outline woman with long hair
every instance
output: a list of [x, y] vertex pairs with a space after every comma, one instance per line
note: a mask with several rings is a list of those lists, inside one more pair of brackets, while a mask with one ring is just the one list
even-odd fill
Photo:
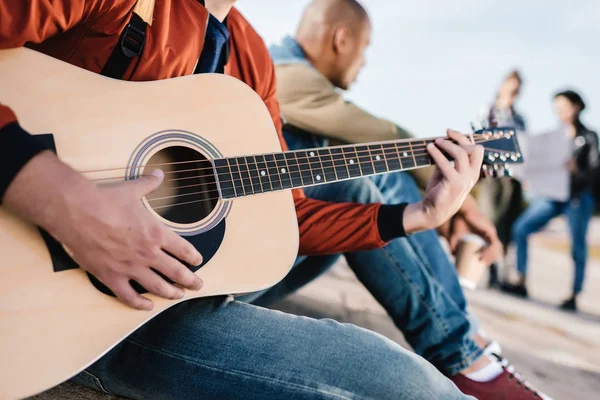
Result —
[[[521, 184], [516, 180], [509, 177], [482, 180], [477, 189], [477, 198], [481, 211], [495, 224], [499, 238], [506, 251], [511, 241], [511, 234], [512, 226], [523, 210], [523, 198]], [[521, 91], [523, 80], [521, 74], [516, 70], [512, 70], [503, 80], [499, 88], [494, 102], [481, 110], [478, 115], [478, 121], [483, 127], [502, 126], [510, 126], [515, 128], [519, 134], [523, 134], [526, 129], [525, 121], [521, 114], [515, 110], [515, 103]], [[499, 284], [497, 264], [493, 264], [490, 269], [490, 276], [489, 285], [494, 286]]]
[[541, 198], [535, 199], [515, 223], [512, 230], [512, 235], [517, 247], [517, 268], [519, 275], [517, 284], [503, 284], [503, 290], [525, 297], [527, 296], [526, 280], [528, 248], [527, 243], [529, 235], [540, 230], [553, 218], [562, 214], [566, 215], [572, 240], [571, 247], [575, 270], [571, 297], [562, 303], [561, 308], [568, 310], [576, 310], [576, 299], [583, 287], [587, 257], [587, 249], [586, 236], [589, 223], [595, 208], [594, 194], [594, 183], [600, 161], [598, 146], [598, 137], [596, 133], [586, 128], [580, 120], [580, 114], [585, 108], [585, 104], [580, 95], [570, 89], [555, 95], [554, 102], [556, 113], [561, 124], [559, 129], [572, 140], [572, 155], [565, 167], [570, 173], [570, 199], [565, 202]]

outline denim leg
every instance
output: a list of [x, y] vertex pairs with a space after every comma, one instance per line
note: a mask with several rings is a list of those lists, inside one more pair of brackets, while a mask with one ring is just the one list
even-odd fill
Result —
[[454, 384], [424, 360], [378, 334], [347, 324], [341, 324], [331, 320], [317, 320], [270, 310], [237, 301], [223, 301], [223, 297], [188, 301], [171, 307], [140, 328], [74, 380], [87, 386], [93, 382], [104, 391], [134, 399], [246, 399], [290, 399], [465, 399]]
[[[381, 249], [349, 253], [344, 254], [349, 264], [358, 278], [386, 310], [416, 352], [421, 355], [443, 372], [451, 375], [467, 367], [481, 355], [481, 349], [469, 338], [470, 324], [464, 309], [459, 307], [442, 285], [431, 273], [432, 267], [424, 265], [423, 260], [428, 260], [421, 256], [407, 238], [397, 238]], [[374, 202], [385, 202], [383, 195], [372, 179], [358, 179], [309, 188], [306, 191], [308, 197], [336, 202], [349, 201], [369, 203]]]
[[594, 211], [595, 206], [592, 194], [588, 192], [584, 192], [577, 198], [571, 200], [567, 207], [566, 212], [571, 235], [572, 245], [572, 257], [574, 262], [575, 270], [573, 285], [573, 294], [576, 295], [580, 293], [582, 289], [585, 275], [585, 271], [587, 259], [587, 231], [589, 223]]
[[539, 198], [532, 202], [530, 206], [525, 211], [516, 221], [512, 228], [512, 237], [517, 248], [517, 269], [524, 277], [527, 271], [528, 249], [528, 236], [540, 230], [553, 218], [560, 214], [565, 203]]

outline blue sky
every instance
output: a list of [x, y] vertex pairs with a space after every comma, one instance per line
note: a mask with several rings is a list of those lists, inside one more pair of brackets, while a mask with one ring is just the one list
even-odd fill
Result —
[[[502, 78], [511, 68], [516, 67], [524, 74], [525, 84], [518, 106], [526, 118], [531, 132], [535, 133], [557, 125], [550, 100], [554, 91], [569, 87], [580, 91], [589, 106], [582, 119], [591, 128], [600, 130], [600, 28], [600, 0], [506, 0], [502, 1], [480, 0], [424, 0], [418, 1], [392, 0], [362, 0], [374, 23], [373, 42], [367, 53], [367, 65], [346, 97], [377, 115], [391, 120], [421, 136], [443, 135], [446, 126], [468, 131], [470, 121], [474, 123], [477, 110], [491, 101]], [[283, 35], [294, 32], [307, 0], [241, 0], [237, 6], [269, 44], [278, 41]]]

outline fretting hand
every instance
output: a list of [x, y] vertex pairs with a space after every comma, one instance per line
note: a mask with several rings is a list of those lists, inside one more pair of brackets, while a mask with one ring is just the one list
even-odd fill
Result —
[[[406, 209], [404, 215], [404, 228], [407, 233], [436, 228], [452, 217], [459, 210], [465, 199], [479, 178], [484, 152], [483, 147], [475, 145], [465, 136], [453, 130], [448, 130], [448, 137], [453, 140], [456, 144], [446, 139], [437, 139], [434, 144], [427, 145], [427, 151], [436, 163], [436, 168], [434, 174], [427, 187], [422, 202], [410, 204]], [[446, 157], [441, 150], [450, 155], [454, 161], [454, 165]]]

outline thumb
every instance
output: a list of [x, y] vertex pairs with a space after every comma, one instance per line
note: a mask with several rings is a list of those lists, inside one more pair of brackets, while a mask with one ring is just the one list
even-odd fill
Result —
[[150, 174], [141, 176], [130, 183], [129, 184], [136, 196], [140, 198], [151, 192], [155, 190], [160, 186], [163, 181], [164, 177], [164, 173], [158, 169], [154, 169]]

